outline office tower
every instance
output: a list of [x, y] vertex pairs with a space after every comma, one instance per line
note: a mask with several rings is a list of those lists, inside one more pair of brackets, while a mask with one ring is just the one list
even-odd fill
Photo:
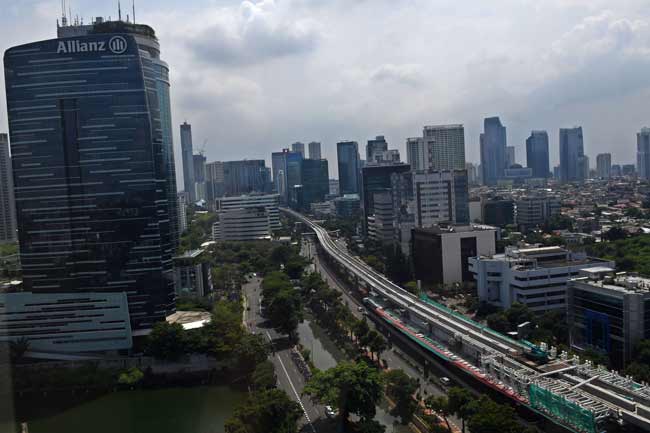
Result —
[[153, 28], [138, 24], [96, 21], [87, 35], [41, 41], [11, 48], [5, 52], [5, 76], [14, 172], [21, 172], [15, 179], [16, 202], [24, 291], [50, 295], [91, 292], [119, 292], [127, 296], [130, 322], [133, 329], [147, 329], [174, 311], [172, 260], [173, 246], [168, 198], [169, 175], [162, 133], [159, 92], [155, 62], [159, 47]]
[[423, 137], [425, 145], [425, 169], [430, 170], [465, 170], [465, 151], [464, 128], [462, 124], [454, 124], [452, 125], [445, 125], [425, 126], [423, 129]]
[[396, 173], [405, 173], [410, 171], [410, 166], [406, 164], [395, 164], [389, 165], [386, 164], [382, 165], [371, 165], [367, 166], [362, 169], [361, 194], [363, 223], [366, 230], [367, 226], [367, 217], [374, 215], [374, 194], [390, 191], [391, 187], [391, 176]]
[[602, 179], [609, 179], [611, 176], [611, 153], [602, 153], [597, 155], [597, 176]]
[[319, 160], [322, 159], [321, 152], [321, 143], [319, 142], [310, 142], [308, 145], [309, 159]]
[[377, 158], [382, 159], [382, 153], [388, 150], [388, 144], [384, 136], [376, 136], [375, 140], [374, 138], [367, 141], [366, 150], [366, 160], [368, 163], [373, 162], [377, 162]]
[[611, 167], [611, 177], [620, 177], [622, 174], [621, 166], [618, 164], [613, 164]]
[[626, 164], [622, 165], [621, 170], [623, 176], [634, 176], [636, 173], [635, 165], [633, 164]]
[[413, 172], [412, 182], [413, 188], [415, 223], [415, 227], [429, 227], [440, 223], [469, 224], [469, 205], [467, 172], [463, 170], [438, 170], [432, 171]]
[[506, 147], [506, 129], [501, 123], [498, 117], [484, 118], [484, 132], [480, 134], [480, 147], [482, 174], [482, 182], [486, 185], [494, 185], [503, 177], [507, 162]]
[[267, 210], [270, 222], [271, 230], [278, 230], [282, 228], [282, 226], [279, 215], [279, 210], [280, 198], [278, 194], [252, 194], [250, 195], [246, 195], [227, 197], [223, 197], [217, 200], [216, 205], [216, 210], [219, 212], [245, 208], [252, 208], [263, 207]]
[[303, 158], [304, 160], [305, 156], [305, 147], [304, 143], [300, 142], [296, 142], [292, 144], [291, 147], [292, 152], [295, 152], [300, 153], [302, 159]]
[[283, 177], [286, 170], [286, 153], [289, 152], [289, 149], [284, 149], [280, 152], [272, 152], [272, 168], [273, 190], [279, 193], [282, 198], [282, 193], [279, 186], [280, 180], [280, 171], [282, 171], [282, 175]]
[[289, 202], [290, 192], [295, 185], [301, 185], [301, 164], [304, 156], [299, 152], [290, 151], [289, 149], [284, 149], [280, 152], [272, 152], [272, 165], [274, 189], [280, 194], [281, 200], [285, 204]]
[[264, 160], [239, 160], [237, 161], [228, 161], [223, 163], [224, 190], [224, 194], [228, 196], [256, 193], [265, 193], [270, 192], [270, 175]]
[[559, 198], [552, 196], [548, 196], [545, 194], [534, 194], [527, 195], [517, 198], [515, 203], [516, 209], [516, 223], [520, 231], [525, 233], [530, 230], [540, 227], [549, 219], [554, 216], [559, 214], [561, 209], [561, 202]]
[[329, 179], [329, 194], [332, 196], [338, 196], [339, 194], [339, 183], [338, 179]]
[[465, 165], [465, 169], [467, 172], [468, 177], [468, 181], [470, 185], [476, 185], [478, 182], [477, 167], [475, 164], [471, 163], [466, 163]]
[[225, 193], [224, 161], [216, 161], [205, 165], [206, 198], [209, 208], [212, 209], [217, 198], [222, 197]]
[[573, 128], [561, 128], [559, 134], [560, 166], [560, 182], [579, 182], [585, 180], [585, 170], [584, 149], [582, 127], [575, 127]]
[[425, 146], [425, 142], [423, 137], [414, 137], [410, 138], [407, 138], [406, 146], [407, 152], [407, 162], [410, 166], [412, 171], [421, 171], [426, 169], [427, 165], [427, 154]]
[[358, 143], [353, 141], [337, 142], [337, 157], [339, 177], [339, 192], [341, 195], [350, 194], [359, 194], [359, 160]]
[[542, 130], [533, 130], [530, 135], [526, 140], [526, 155], [527, 167], [532, 169], [532, 178], [548, 178], [550, 172], [549, 157], [549, 142], [547, 132]]
[[650, 179], [650, 128], [643, 127], [637, 135], [637, 169], [639, 178], [646, 180]]
[[184, 122], [180, 127], [181, 147], [184, 184], [184, 191], [188, 194], [190, 203], [194, 203], [196, 200], [194, 173], [194, 167], [193, 162], [194, 162], [191, 125], [186, 122]]
[[16, 238], [15, 203], [14, 197], [11, 159], [9, 153], [9, 148], [8, 135], [3, 133], [0, 136], [0, 243], [7, 242], [14, 242]]
[[187, 230], [188, 226], [187, 217], [187, 195], [185, 192], [177, 193], [177, 207], [179, 227], [179, 234], [183, 233]]
[[329, 191], [328, 161], [324, 159], [307, 159], [302, 161], [302, 205], [304, 209], [309, 209], [312, 203], [323, 202]]
[[585, 155], [584, 155], [578, 159], [578, 169], [581, 174], [582, 172], [583, 179], [585, 180], [590, 178], [590, 168], [589, 157]]
[[516, 164], [516, 156], [515, 147], [513, 146], [507, 146], [506, 149], [506, 157], [507, 159], [506, 168], [508, 168], [515, 164]]
[[206, 157], [202, 154], [194, 154], [193, 157], [194, 179], [195, 185], [195, 196], [197, 201], [202, 200], [206, 200], [206, 186], [205, 182], [206, 174]]

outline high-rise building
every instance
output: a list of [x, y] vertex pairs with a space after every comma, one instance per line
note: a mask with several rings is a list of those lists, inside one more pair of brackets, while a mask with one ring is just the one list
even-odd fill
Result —
[[170, 220], [174, 218], [168, 194], [170, 172], [163, 134], [157, 62], [159, 47], [154, 30], [146, 25], [98, 20], [76, 33], [72, 28], [66, 38], [41, 41], [11, 48], [5, 52], [4, 64], [14, 173], [16, 200], [24, 291], [55, 296], [62, 294], [92, 292], [120, 292], [127, 295], [131, 327], [146, 330], [175, 310], [172, 266], [173, 242]]
[[506, 164], [506, 168], [508, 168], [516, 164], [516, 151], [514, 146], [507, 146], [506, 149], [506, 156], [507, 160]]
[[445, 125], [425, 126], [423, 129], [423, 137], [425, 144], [425, 169], [430, 170], [465, 170], [465, 150], [464, 127], [460, 124], [454, 124], [452, 125]]
[[469, 162], [465, 164], [465, 169], [467, 172], [468, 177], [468, 181], [470, 185], [476, 185], [478, 182], [477, 166], [474, 164], [470, 162]]
[[369, 163], [373, 162], [377, 162], [377, 158], [382, 159], [382, 153], [388, 150], [388, 144], [384, 136], [376, 136], [375, 140], [374, 138], [367, 141], [366, 150], [366, 161]]
[[9, 149], [8, 135], [3, 133], [0, 136], [0, 243], [7, 242], [14, 242], [16, 237], [15, 204], [13, 186], [12, 164]]
[[582, 127], [576, 127], [572, 128], [561, 128], [559, 134], [560, 168], [560, 182], [580, 182], [585, 180], [585, 164], [588, 170], [588, 162], [585, 161], [583, 137]]
[[265, 165], [265, 160], [249, 160], [227, 161], [223, 163], [224, 190], [224, 194], [230, 196], [234, 196], [253, 193], [266, 193], [270, 192], [270, 173], [268, 169]]
[[520, 231], [525, 232], [543, 225], [548, 219], [560, 213], [561, 207], [561, 201], [556, 197], [543, 194], [531, 194], [517, 198], [515, 203], [516, 209], [516, 223]]
[[224, 161], [216, 161], [205, 164], [205, 171], [206, 193], [206, 200], [208, 203], [208, 207], [212, 209], [217, 198], [222, 197], [225, 193]]
[[206, 157], [202, 154], [194, 154], [193, 157], [194, 181], [195, 183], [195, 196], [197, 201], [202, 200], [207, 200], [206, 191], [206, 185], [205, 181], [206, 177]]
[[480, 147], [482, 174], [482, 182], [486, 185], [495, 185], [499, 180], [503, 178], [505, 169], [507, 164], [506, 146], [506, 128], [501, 123], [499, 117], [484, 118], [484, 132], [480, 134]]
[[3, 133], [0, 136], [0, 243], [7, 242], [14, 242], [16, 238], [15, 203], [14, 197], [11, 159], [9, 153], [9, 148], [8, 135]]
[[602, 153], [597, 155], [597, 176], [602, 179], [609, 179], [611, 176], [611, 153]]
[[319, 142], [310, 142], [308, 145], [309, 159], [319, 160], [322, 159], [321, 148], [321, 143]]
[[407, 153], [407, 162], [410, 166], [412, 171], [421, 171], [427, 169], [427, 154], [426, 149], [425, 142], [423, 137], [412, 137], [407, 139], [406, 145]]
[[302, 161], [302, 205], [304, 209], [310, 209], [311, 204], [324, 201], [329, 192], [328, 160], [324, 159], [307, 159]]
[[291, 151], [288, 149], [284, 149], [280, 152], [272, 152], [272, 162], [273, 182], [275, 191], [279, 194], [283, 203], [289, 203], [290, 192], [295, 185], [300, 185], [301, 181], [300, 177], [301, 167], [300, 167], [303, 157], [301, 153]]
[[367, 218], [374, 214], [374, 194], [390, 191], [391, 187], [391, 176], [395, 173], [404, 173], [410, 171], [409, 165], [405, 164], [395, 164], [389, 165], [385, 164], [383, 165], [371, 165], [367, 166], [362, 169], [362, 187], [361, 191], [362, 211], [364, 230], [367, 228]]
[[549, 157], [549, 141], [547, 132], [542, 130], [533, 130], [530, 135], [526, 140], [526, 157], [527, 167], [532, 169], [532, 178], [548, 178], [550, 172]]
[[296, 142], [292, 143], [291, 148], [292, 152], [296, 152], [301, 154], [301, 158], [305, 159], [305, 147], [304, 143], [300, 142]]
[[191, 125], [186, 122], [184, 122], [180, 127], [181, 146], [183, 171], [184, 189], [188, 195], [191, 203], [196, 201], [194, 172], [194, 160]]
[[618, 177], [622, 176], [622, 172], [621, 167], [619, 164], [613, 164], [611, 168], [611, 176], [614, 177]]
[[637, 135], [637, 169], [639, 178], [646, 180], [650, 179], [650, 128], [643, 127]]
[[338, 179], [329, 179], [329, 194], [332, 196], [338, 196], [339, 194], [339, 183]]
[[337, 145], [337, 156], [339, 179], [339, 195], [352, 194], [359, 194], [359, 160], [358, 143], [354, 141], [338, 142]]
[[438, 170], [430, 171], [413, 172], [412, 178], [414, 203], [415, 227], [429, 227], [441, 223], [469, 224], [469, 208], [467, 172], [463, 170]]
[[217, 200], [216, 205], [216, 210], [219, 212], [238, 209], [264, 207], [267, 211], [271, 230], [278, 230], [282, 228], [279, 215], [279, 208], [280, 198], [278, 194], [253, 194], [249, 195], [245, 195], [228, 197], [223, 197]]

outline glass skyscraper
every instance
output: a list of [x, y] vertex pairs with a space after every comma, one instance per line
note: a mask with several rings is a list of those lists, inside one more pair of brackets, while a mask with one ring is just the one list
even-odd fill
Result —
[[358, 194], [360, 185], [359, 178], [359, 158], [358, 143], [353, 141], [346, 142], [341, 142], [337, 143], [337, 153], [339, 180], [339, 189], [341, 195], [350, 194]]
[[484, 132], [480, 134], [480, 151], [482, 174], [482, 180], [485, 185], [495, 185], [498, 181], [504, 177], [504, 171], [507, 165], [506, 142], [506, 128], [501, 123], [499, 117], [484, 118]]
[[532, 169], [532, 176], [535, 178], [548, 178], [550, 170], [549, 161], [549, 141], [547, 132], [542, 130], [533, 130], [530, 135], [526, 140], [526, 153], [527, 167]]
[[148, 25], [98, 21], [91, 25], [60, 29], [59, 38], [12, 47], [4, 55], [5, 75], [24, 290], [39, 293], [121, 292], [127, 295], [131, 325], [135, 330], [150, 328], [154, 322], [162, 320], [175, 310], [172, 264], [174, 241], [175, 200], [169, 200], [175, 181], [166, 120], [168, 101], [161, 79], [163, 66], [157, 57], [158, 49], [154, 31]]
[[573, 128], [561, 128], [559, 132], [560, 168], [560, 178], [561, 182], [576, 182], [584, 181], [588, 172], [588, 160], [584, 154], [584, 148], [582, 127], [575, 127]]

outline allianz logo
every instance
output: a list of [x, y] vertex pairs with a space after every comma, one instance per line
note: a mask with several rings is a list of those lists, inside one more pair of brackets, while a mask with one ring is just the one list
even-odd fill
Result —
[[57, 54], [63, 53], [65, 54], [87, 52], [103, 52], [108, 51], [114, 54], [121, 54], [125, 52], [128, 46], [127, 41], [123, 36], [114, 36], [107, 41], [109, 42], [103, 41], [85, 42], [77, 40], [58, 41]]

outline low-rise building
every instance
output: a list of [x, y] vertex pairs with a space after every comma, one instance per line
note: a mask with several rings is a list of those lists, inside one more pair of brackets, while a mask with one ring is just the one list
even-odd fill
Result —
[[217, 221], [213, 224], [212, 233], [214, 241], [246, 241], [267, 240], [271, 240], [271, 220], [267, 208], [262, 206], [231, 209], [217, 213]]
[[569, 280], [578, 276], [582, 269], [598, 267], [614, 267], [614, 262], [590, 257], [583, 253], [576, 253], [557, 246], [550, 247], [531, 247], [525, 248], [507, 247], [505, 253], [491, 256], [477, 255], [469, 259], [470, 272], [475, 276], [479, 300], [506, 309], [516, 302], [527, 305], [532, 311], [541, 312], [549, 310], [564, 310], [566, 306], [566, 293]]
[[337, 217], [345, 218], [358, 216], [361, 212], [360, 205], [360, 198], [358, 194], [345, 194], [344, 196], [334, 199], [334, 203]]
[[490, 226], [476, 225], [448, 226], [447, 227], [435, 226], [428, 228], [414, 228], [412, 232], [412, 255], [416, 279], [428, 284], [436, 285], [472, 282], [474, 278], [469, 268], [468, 259], [480, 255], [494, 255], [496, 248], [496, 240], [498, 229]]
[[554, 197], [534, 195], [520, 197], [516, 202], [516, 222], [520, 231], [525, 232], [542, 225], [551, 217], [560, 213], [561, 204], [559, 199]]
[[582, 277], [570, 281], [567, 300], [568, 321], [570, 332], [570, 343], [574, 350], [594, 350], [609, 354], [611, 364], [615, 368], [624, 368], [632, 358], [634, 348], [641, 339], [650, 339], [650, 279], [624, 274], [614, 274], [613, 269], [598, 269], [584, 272]]
[[279, 194], [262, 194], [256, 195], [253, 194], [249, 195], [245, 195], [229, 197], [224, 197], [217, 199], [216, 204], [217, 212], [228, 211], [235, 209], [264, 207], [267, 211], [270, 220], [271, 230], [277, 230], [281, 228], [281, 224], [279, 216], [279, 206], [280, 198]]
[[178, 295], [193, 295], [202, 297], [208, 295], [213, 289], [209, 262], [205, 249], [188, 250], [183, 254], [173, 258], [174, 266], [174, 274], [175, 290]]

